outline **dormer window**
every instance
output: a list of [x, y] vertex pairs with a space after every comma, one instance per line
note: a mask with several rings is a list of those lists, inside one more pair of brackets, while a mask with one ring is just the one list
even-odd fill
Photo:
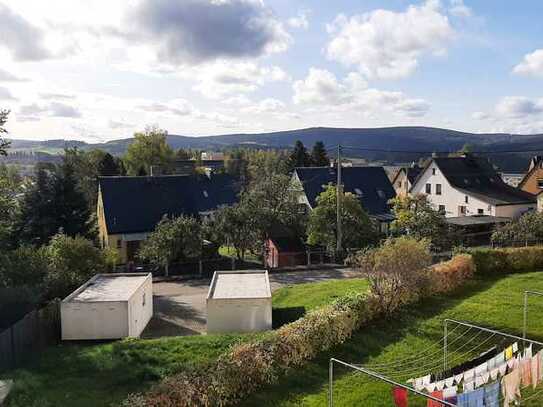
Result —
[[361, 189], [357, 188], [354, 189], [354, 190], [357, 196], [362, 197], [363, 197], [363, 193]]
[[203, 190], [203, 194], [205, 198], [208, 198], [208, 192], [205, 190]]
[[436, 169], [434, 168], [432, 168], [432, 175], [436, 175]]
[[377, 195], [378, 193], [379, 198], [384, 199], [386, 198], [386, 196], [384, 192], [385, 191], [379, 190], [377, 190]]

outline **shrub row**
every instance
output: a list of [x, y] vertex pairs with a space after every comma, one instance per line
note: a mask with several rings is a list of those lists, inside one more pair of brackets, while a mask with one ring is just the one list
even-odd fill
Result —
[[477, 273], [484, 274], [502, 274], [527, 272], [539, 270], [543, 270], [543, 246], [535, 246], [533, 247], [513, 248], [491, 249], [472, 249], [467, 251], [473, 258]]
[[[168, 377], [145, 394], [132, 395], [124, 401], [123, 406], [142, 407], [205, 406], [225, 406], [234, 404], [253, 392], [264, 384], [272, 383], [289, 369], [300, 366], [320, 353], [346, 341], [354, 332], [368, 322], [377, 318], [381, 312], [376, 298], [370, 294], [357, 293], [341, 298], [331, 304], [310, 312], [305, 316], [272, 332], [260, 340], [236, 345], [211, 365]], [[474, 273], [474, 265], [470, 255], [458, 255], [450, 261], [434, 267], [430, 270], [430, 294], [448, 292], [455, 289]]]

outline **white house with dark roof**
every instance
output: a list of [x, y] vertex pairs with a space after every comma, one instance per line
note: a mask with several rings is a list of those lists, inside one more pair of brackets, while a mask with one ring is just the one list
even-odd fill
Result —
[[458, 157], [437, 157], [432, 159], [420, 173], [411, 188], [410, 195], [426, 194], [430, 202], [448, 218], [471, 216], [482, 216], [500, 218], [516, 218], [529, 211], [536, 209], [536, 200], [534, 196], [504, 183], [487, 159], [466, 155]]

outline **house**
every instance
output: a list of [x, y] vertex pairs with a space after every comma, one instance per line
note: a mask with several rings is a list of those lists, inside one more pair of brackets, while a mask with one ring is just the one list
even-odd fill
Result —
[[415, 164], [411, 165], [413, 166], [400, 168], [396, 173], [392, 180], [392, 184], [398, 196], [407, 196], [414, 182], [422, 170], [422, 167]]
[[527, 212], [536, 208], [536, 200], [533, 195], [507, 185], [495, 171], [487, 159], [468, 155], [456, 157], [434, 157], [422, 170], [410, 190], [410, 194], [426, 194], [431, 203], [448, 218], [485, 215], [497, 218], [516, 218]]
[[240, 186], [236, 179], [229, 175], [223, 174], [213, 174], [208, 177], [204, 175], [178, 175], [147, 177], [100, 177], [99, 182], [97, 212], [100, 241], [103, 247], [116, 249], [120, 256], [120, 262], [123, 264], [134, 259], [140, 244], [155, 228], [164, 215], [173, 216], [187, 215], [198, 217], [204, 217], [211, 216], [216, 209], [222, 206], [231, 205], [237, 202]]
[[513, 187], [517, 188], [524, 178], [526, 174], [524, 173], [509, 173], [501, 172], [500, 175], [503, 181], [507, 184]]
[[518, 186], [521, 190], [528, 192], [534, 195], [538, 195], [543, 189], [543, 158], [540, 156], [536, 156], [531, 159], [529, 168], [526, 174], [520, 182]]
[[285, 235], [283, 236], [274, 236], [269, 238], [265, 243], [265, 254], [266, 267], [270, 268], [291, 267], [299, 265], [303, 265], [307, 263], [307, 251], [305, 244], [299, 236], [290, 235]]
[[[381, 232], [388, 233], [388, 226], [394, 218], [392, 214], [389, 201], [397, 195], [383, 167], [346, 167], [341, 170], [343, 190], [355, 195], [371, 218], [378, 224]], [[305, 205], [310, 210], [316, 207], [319, 194], [324, 191], [325, 185], [337, 183], [337, 168], [331, 167], [303, 167], [294, 169], [291, 182], [293, 190], [297, 193], [299, 203]]]

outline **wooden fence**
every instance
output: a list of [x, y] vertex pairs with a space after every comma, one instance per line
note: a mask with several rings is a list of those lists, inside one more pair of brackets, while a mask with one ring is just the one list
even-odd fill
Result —
[[33, 311], [27, 314], [20, 320], [5, 330], [0, 333], [0, 371], [16, 368], [31, 357], [48, 346], [58, 344], [60, 340], [60, 305], [59, 301], [53, 301], [43, 308]]

